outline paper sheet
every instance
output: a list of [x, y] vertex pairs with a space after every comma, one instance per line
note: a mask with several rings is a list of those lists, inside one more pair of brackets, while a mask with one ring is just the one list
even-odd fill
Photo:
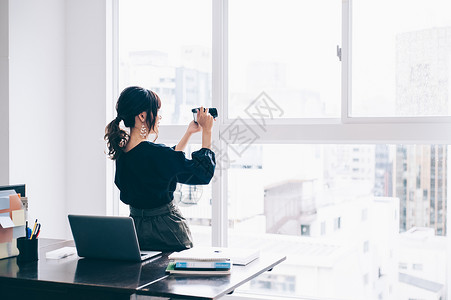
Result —
[[4, 229], [6, 228], [10, 228], [15, 226], [14, 223], [9, 216], [0, 216], [0, 224]]
[[9, 245], [6, 243], [0, 243], [0, 258], [4, 258], [9, 257], [11, 253], [10, 254], [10, 249], [11, 245]]
[[75, 247], [64, 247], [52, 251], [46, 252], [46, 258], [49, 259], [60, 259], [76, 254], [77, 252]]
[[9, 196], [0, 196], [0, 210], [9, 209], [10, 207], [10, 203]]
[[14, 224], [14, 226], [21, 226], [25, 225], [25, 211], [23, 210], [15, 210], [11, 212], [12, 214], [12, 220]]

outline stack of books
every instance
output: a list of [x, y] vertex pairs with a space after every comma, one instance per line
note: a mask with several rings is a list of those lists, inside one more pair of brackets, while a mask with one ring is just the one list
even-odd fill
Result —
[[166, 270], [169, 274], [184, 274], [207, 275], [227, 275], [231, 273], [232, 265], [231, 259], [222, 253], [213, 251], [213, 248], [192, 248], [184, 251], [172, 253], [169, 257], [170, 261]]
[[231, 273], [232, 265], [246, 265], [259, 258], [260, 252], [254, 249], [229, 248], [213, 247], [193, 247], [193, 248], [179, 252], [175, 252], [169, 255], [170, 262], [166, 270], [169, 274], [194, 274], [217, 275], [226, 275]]

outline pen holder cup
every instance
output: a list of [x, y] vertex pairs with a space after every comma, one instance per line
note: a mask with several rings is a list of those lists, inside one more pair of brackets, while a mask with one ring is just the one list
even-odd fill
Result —
[[17, 247], [19, 251], [19, 256], [18, 254], [17, 261], [18, 263], [27, 262], [37, 261], [38, 259], [38, 239], [31, 239], [31, 240], [24, 237], [21, 237], [17, 239]]

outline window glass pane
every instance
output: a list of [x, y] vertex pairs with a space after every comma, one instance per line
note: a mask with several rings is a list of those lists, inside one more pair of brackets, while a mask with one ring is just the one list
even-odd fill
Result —
[[447, 0], [399, 0], [395, 1], [385, 0], [380, 1], [361, 0], [353, 1], [352, 54], [352, 116], [451, 116], [450, 92], [451, 88], [451, 19], [449, 15], [451, 8], [451, 2]]
[[256, 248], [266, 251], [287, 254], [287, 260], [272, 271], [263, 274], [239, 290], [245, 293], [256, 293], [293, 296], [306, 298], [349, 299], [373, 299], [382, 295], [383, 299], [404, 299], [415, 298], [418, 292], [417, 282], [425, 282], [438, 288], [438, 293], [446, 291], [446, 272], [447, 252], [446, 233], [447, 159], [448, 147], [443, 145], [271, 145], [252, 144], [238, 156], [231, 148], [228, 172], [229, 246]]
[[[177, 187], [174, 193], [174, 201], [181, 211], [183, 216], [186, 218], [193, 237], [193, 243], [198, 246], [211, 246], [211, 209], [212, 193], [211, 184], [207, 185], [193, 185], [177, 184]], [[184, 151], [187, 158], [191, 159], [191, 153], [200, 149], [201, 145], [192, 144], [187, 146]], [[120, 201], [119, 202], [119, 215], [124, 216], [129, 216], [129, 207]], [[174, 143], [167, 143], [168, 146], [173, 146]]]
[[211, 1], [205, 0], [159, 0], [155, 1], [139, 0], [119, 1], [119, 90], [131, 85], [138, 85], [152, 90], [158, 94], [162, 101], [162, 117], [161, 125], [170, 124], [185, 124], [192, 120], [191, 108], [202, 106], [207, 107], [211, 106], [211, 11]]
[[229, 0], [228, 32], [229, 40], [229, 95], [228, 112], [230, 118], [248, 118], [257, 113], [269, 114], [273, 118], [309, 118], [338, 117], [340, 113], [340, 62], [336, 54], [336, 48], [341, 42], [341, 2], [329, 0], [315, 1], [281, 0]]

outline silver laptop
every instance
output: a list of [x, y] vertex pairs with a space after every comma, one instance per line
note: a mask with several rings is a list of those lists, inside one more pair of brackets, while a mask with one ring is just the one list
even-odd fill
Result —
[[159, 251], [140, 251], [139, 245], [133, 219], [129, 217], [97, 216], [79, 215], [68, 215], [70, 225], [75, 244], [77, 250], [78, 256], [88, 258], [101, 259], [137, 261], [142, 261], [162, 253]]

